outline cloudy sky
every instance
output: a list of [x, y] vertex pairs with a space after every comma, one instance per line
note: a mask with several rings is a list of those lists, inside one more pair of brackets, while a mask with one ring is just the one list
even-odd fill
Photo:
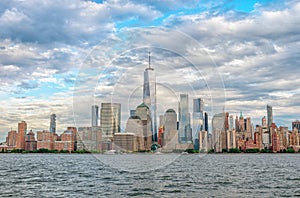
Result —
[[25, 120], [28, 124], [28, 129], [38, 130], [49, 129], [49, 117], [51, 113], [57, 113], [57, 128], [60, 133], [68, 126], [88, 126], [90, 122], [91, 105], [103, 102], [118, 102], [122, 104], [122, 125], [123, 130], [130, 111], [142, 102], [143, 71], [148, 65], [148, 50], [151, 50], [151, 66], [155, 69], [157, 80], [158, 114], [162, 114], [167, 108], [173, 108], [178, 112], [177, 101], [180, 93], [188, 93], [190, 100], [199, 97], [204, 98], [206, 111], [211, 115], [220, 112], [223, 108], [235, 116], [242, 110], [244, 116], [251, 116], [255, 124], [260, 124], [260, 120], [266, 113], [266, 104], [273, 106], [274, 120], [277, 125], [290, 126], [292, 121], [300, 118], [300, 3], [296, 1], [272, 1], [268, 0], [254, 1], [241, 1], [237, 0], [223, 1], [175, 1], [167, 0], [133, 1], [110, 0], [106, 1], [52, 0], [37, 1], [5, 0], [0, 2], [0, 141], [4, 141], [8, 131], [17, 128], [18, 121]]

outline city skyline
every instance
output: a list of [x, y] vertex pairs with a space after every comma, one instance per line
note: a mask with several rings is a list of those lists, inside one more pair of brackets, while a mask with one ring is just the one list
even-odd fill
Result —
[[[50, 130], [37, 131], [37, 140], [35, 140], [35, 133], [31, 130], [27, 133], [27, 124], [24, 120], [18, 123], [18, 131], [14, 130], [9, 131], [5, 142], [1, 143], [2, 152], [41, 152], [45, 149], [52, 152], [84, 152], [88, 151], [95, 152], [105, 152], [110, 150], [114, 153], [116, 148], [120, 152], [136, 152], [155, 151], [158, 149], [163, 152], [191, 151], [196, 152], [285, 152], [298, 152], [299, 148], [299, 131], [300, 121], [297, 120], [292, 123], [292, 130], [288, 130], [287, 126], [277, 126], [273, 119], [273, 115], [272, 106], [267, 105], [267, 120], [265, 115], [261, 120], [261, 125], [256, 124], [255, 129], [250, 117], [244, 117], [241, 110], [240, 117], [236, 116], [234, 127], [233, 122], [233, 116], [223, 110], [223, 112], [212, 115], [211, 131], [207, 129], [208, 115], [203, 109], [204, 101], [200, 98], [193, 99], [193, 118], [191, 121], [191, 114], [189, 110], [189, 98], [187, 93], [180, 95], [180, 100], [178, 104], [178, 119], [175, 109], [168, 109], [165, 114], [159, 116], [159, 132], [156, 136], [152, 119], [157, 119], [152, 112], [151, 104], [149, 76], [146, 70], [144, 73], [143, 96], [142, 103], [137, 106], [135, 110], [130, 109], [130, 116], [127, 121], [125, 131], [121, 133], [121, 104], [117, 103], [101, 103], [100, 120], [98, 114], [100, 108], [96, 105], [92, 105], [91, 112], [91, 125], [83, 127], [68, 127], [66, 131], [60, 135], [56, 133], [56, 114], [50, 115]], [[98, 118], [100, 121], [100, 126], [98, 126]], [[149, 69], [150, 67], [150, 55], [149, 57]], [[154, 89], [156, 82], [154, 78]]]
[[0, 19], [3, 34], [0, 35], [0, 109], [2, 113], [0, 117], [0, 140], [4, 141], [8, 131], [17, 128], [16, 123], [25, 120], [28, 124], [27, 128], [35, 131], [49, 129], [49, 118], [51, 114], [56, 113], [56, 131], [61, 132], [68, 126], [88, 126], [91, 122], [91, 105], [103, 102], [122, 102], [122, 116], [123, 130], [131, 108], [134, 109], [142, 97], [143, 71], [147, 64], [147, 50], [151, 49], [151, 61], [156, 73], [157, 83], [157, 115], [163, 115], [167, 109], [178, 109], [179, 93], [190, 92], [190, 114], [192, 106], [192, 98], [203, 98], [211, 124], [211, 117], [225, 106], [225, 111], [235, 116], [242, 110], [244, 117], [251, 117], [253, 123], [260, 123], [263, 116], [267, 116], [266, 104], [272, 106], [273, 119], [278, 125], [291, 127], [291, 122], [300, 119], [299, 108], [299, 39], [299, 23], [300, 3], [296, 1], [284, 1], [210, 2], [168, 3], [168, 1], [155, 2], [119, 1], [77, 1], [65, 1], [55, 3], [51, 0], [46, 4], [34, 2], [1, 2]]

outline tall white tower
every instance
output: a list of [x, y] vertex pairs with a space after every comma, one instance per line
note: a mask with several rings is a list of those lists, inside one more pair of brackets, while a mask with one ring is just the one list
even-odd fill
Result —
[[148, 68], [145, 69], [144, 74], [143, 96], [143, 103], [147, 105], [149, 107], [151, 114], [151, 119], [152, 125], [151, 123], [152, 136], [152, 140], [153, 142], [157, 142], [157, 127], [156, 108], [156, 78], [154, 70], [154, 68], [151, 68], [150, 59], [150, 50], [148, 53], [148, 59], [149, 57], [148, 64]]

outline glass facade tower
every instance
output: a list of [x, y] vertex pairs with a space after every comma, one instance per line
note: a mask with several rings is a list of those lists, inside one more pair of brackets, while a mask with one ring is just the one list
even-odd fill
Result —
[[190, 117], [188, 101], [188, 95], [186, 94], [180, 94], [179, 111], [179, 129], [178, 133], [179, 143], [191, 143], [192, 141], [192, 131], [190, 121]]
[[121, 104], [117, 103], [103, 103], [101, 104], [100, 119], [100, 123], [102, 131], [103, 136], [108, 138], [112, 138], [114, 133], [116, 133], [120, 132], [121, 114]]
[[99, 114], [99, 106], [95, 105], [93, 105], [92, 108], [92, 126], [98, 126]]
[[204, 122], [203, 113], [203, 100], [200, 98], [198, 98], [193, 100], [193, 129], [192, 127], [194, 139], [198, 138], [198, 135], [200, 131], [204, 130], [203, 126]]
[[268, 128], [270, 128], [273, 122], [273, 117], [272, 106], [268, 105], [267, 106], [267, 114], [268, 124]]
[[50, 117], [50, 132], [52, 133], [56, 133], [56, 114], [51, 114]]
[[151, 122], [152, 140], [153, 142], [157, 142], [157, 127], [156, 108], [156, 78], [154, 68], [151, 68], [150, 61], [150, 51], [149, 53], [149, 67], [145, 69], [144, 74], [143, 96], [143, 103], [147, 105], [149, 107], [151, 115]]

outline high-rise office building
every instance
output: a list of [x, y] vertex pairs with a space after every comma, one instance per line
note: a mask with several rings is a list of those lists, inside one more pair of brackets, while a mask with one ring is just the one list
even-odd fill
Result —
[[249, 117], [247, 117], [246, 120], [245, 124], [246, 122], [246, 130], [248, 133], [252, 133], [252, 125], [251, 118]]
[[147, 105], [149, 107], [151, 114], [151, 119], [152, 125], [151, 123], [152, 129], [152, 140], [153, 142], [157, 142], [157, 126], [156, 107], [156, 78], [154, 70], [154, 68], [151, 68], [150, 61], [150, 50], [149, 52], [149, 67], [145, 69], [144, 74], [143, 96], [143, 103]]
[[165, 112], [164, 117], [164, 125], [163, 123], [164, 129], [164, 145], [167, 144], [172, 141], [175, 136], [176, 136], [177, 132], [177, 114], [174, 109], [169, 109]]
[[235, 123], [235, 129], [236, 131], [240, 131], [239, 124], [239, 120], [237, 115], [236, 114]]
[[233, 115], [230, 115], [229, 118], [229, 130], [233, 130], [235, 127], [234, 126], [234, 122]]
[[221, 113], [214, 115], [212, 119], [212, 137], [213, 145], [215, 152], [221, 152], [222, 150], [222, 132], [226, 131], [225, 130], [225, 113]]
[[267, 116], [268, 124], [268, 128], [270, 128], [273, 122], [273, 117], [272, 106], [267, 105]]
[[190, 117], [188, 101], [188, 95], [186, 94], [180, 94], [179, 111], [179, 132], [178, 130], [179, 143], [191, 143], [192, 141], [192, 131], [190, 123]]
[[295, 120], [297, 121], [292, 122], [292, 129], [293, 131], [295, 127], [298, 131], [299, 133], [300, 131], [300, 121], [299, 120]]
[[99, 114], [99, 106], [95, 105], [93, 105], [92, 108], [92, 127], [97, 126], [98, 126]]
[[208, 132], [208, 115], [206, 111], [204, 114], [204, 130]]
[[144, 142], [144, 148], [147, 150], [149, 150], [151, 147], [153, 139], [153, 134], [151, 131], [152, 126], [151, 123], [151, 116], [150, 118], [151, 113], [149, 107], [143, 103], [137, 107], [136, 110], [136, 115], [140, 120], [142, 123], [142, 135]]
[[208, 132], [206, 131], [200, 131], [198, 135], [199, 136], [198, 139], [199, 144], [198, 148], [196, 148], [194, 149], [202, 151], [207, 152], [208, 150]]
[[100, 123], [103, 136], [103, 137], [112, 138], [114, 133], [116, 133], [120, 132], [121, 116], [121, 104], [117, 103], [103, 103], [101, 104]]
[[25, 149], [25, 137], [27, 129], [27, 123], [25, 121], [21, 121], [23, 122], [18, 123], [18, 135], [16, 147], [19, 149]]
[[56, 133], [56, 114], [51, 114], [50, 117], [50, 130], [48, 130], [52, 133]]
[[267, 121], [265, 115], [262, 119], [262, 126], [263, 128], [267, 128]]
[[227, 111], [225, 114], [225, 125], [224, 128], [225, 126], [225, 131], [229, 129], [229, 114]]
[[197, 138], [198, 140], [198, 133], [203, 130], [204, 130], [203, 124], [204, 120], [203, 115], [203, 100], [200, 98], [198, 98], [193, 100], [193, 127], [192, 129], [193, 135], [195, 139]]
[[203, 106], [204, 104], [203, 99], [199, 98], [195, 99], [193, 101], [193, 112], [203, 112]]
[[229, 150], [233, 148], [236, 148], [236, 137], [235, 130], [229, 130], [226, 132], [227, 138], [226, 136], [227, 144], [227, 149]]
[[17, 131], [13, 130], [12, 130], [8, 132], [8, 135], [6, 139], [6, 143], [8, 146], [12, 146], [15, 147], [18, 141], [18, 136]]
[[244, 132], [245, 130], [245, 121], [243, 117], [242, 112], [240, 112], [239, 123], [239, 130], [240, 132]]
[[[127, 121], [126, 125], [125, 134], [128, 133], [134, 134], [135, 137], [136, 135], [137, 140], [137, 144], [138, 150], [146, 150], [145, 145], [144, 129], [144, 123], [140, 118], [139, 116], [131, 116]], [[118, 146], [122, 148], [122, 145], [118, 145], [116, 141], [115, 143], [115, 135], [114, 138], [114, 143]], [[151, 141], [152, 139], [152, 137], [151, 132], [150, 130], [150, 135]]]

